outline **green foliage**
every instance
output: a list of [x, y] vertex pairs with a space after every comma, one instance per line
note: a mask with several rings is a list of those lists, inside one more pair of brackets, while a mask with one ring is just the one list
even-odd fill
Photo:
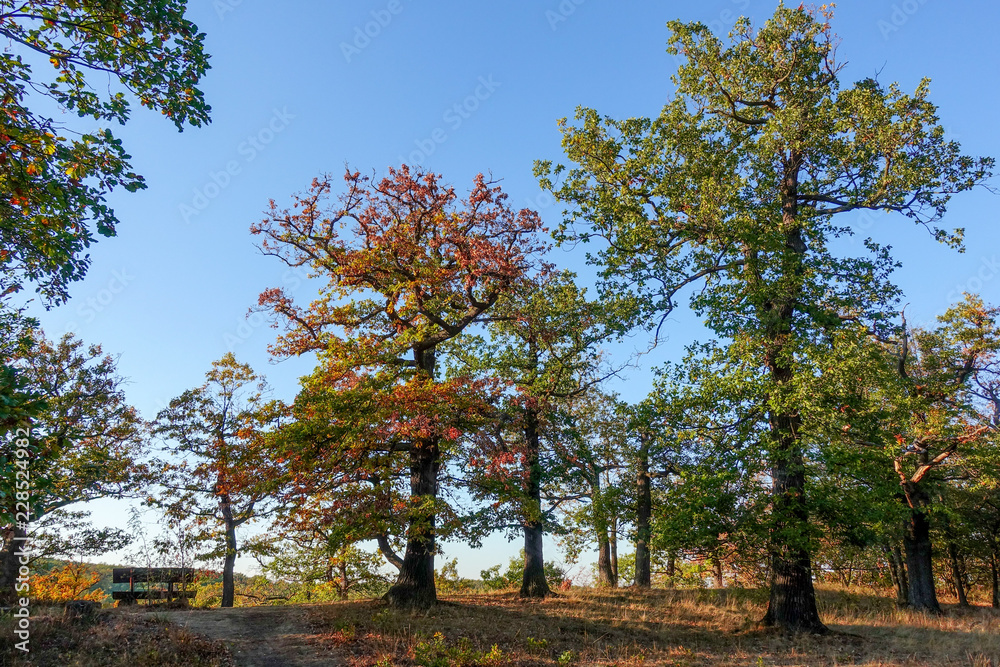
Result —
[[[186, 0], [126, 1], [29, 0], [0, 2], [0, 34], [12, 47], [0, 54], [0, 260], [0, 270], [18, 291], [26, 281], [33, 281], [47, 303], [65, 302], [69, 284], [83, 277], [91, 261], [85, 251], [94, 241], [92, 222], [100, 235], [114, 236], [118, 220], [104, 197], [119, 186], [131, 192], [145, 187], [142, 177], [130, 170], [129, 156], [109, 129], [80, 133], [39, 111], [47, 100], [32, 100], [35, 95], [45, 96], [61, 108], [104, 124], [111, 120], [124, 124], [130, 116], [130, 97], [166, 116], [180, 129], [209, 122], [209, 110], [197, 85], [209, 66], [203, 50], [204, 35], [185, 16]], [[106, 74], [111, 76], [111, 85], [98, 83]]]
[[[35, 521], [65, 506], [104, 497], [122, 497], [140, 492], [148, 482], [149, 469], [140, 460], [146, 445], [145, 426], [135, 409], [127, 403], [123, 389], [124, 379], [117, 375], [114, 357], [104, 354], [99, 345], [86, 346], [69, 334], [53, 345], [36, 330], [31, 347], [22, 346], [9, 363], [22, 387], [43, 401], [36, 405], [29, 440], [35, 454], [29, 458], [31, 520]], [[15, 513], [13, 503], [16, 481], [13, 473], [0, 476], [0, 523], [11, 522]], [[6, 466], [12, 461], [13, 433], [7, 432], [2, 443], [2, 463]]]
[[388, 589], [392, 578], [381, 570], [384, 562], [379, 554], [366, 551], [353, 544], [343, 544], [320, 528], [315, 528], [311, 531], [286, 531], [276, 534], [273, 526], [271, 531], [247, 541], [243, 548], [252, 553], [263, 565], [264, 572], [275, 580], [288, 584], [291, 600], [297, 602], [321, 602], [335, 600], [380, 598]]
[[163, 491], [158, 497], [149, 496], [146, 503], [162, 507], [169, 518], [180, 521], [193, 520], [196, 530], [195, 539], [205, 547], [199, 558], [211, 561], [225, 561], [228, 569], [236, 556], [235, 532], [237, 528], [267, 513], [277, 472], [271, 460], [263, 454], [265, 432], [276, 425], [282, 413], [281, 403], [265, 400], [268, 389], [265, 379], [228, 353], [207, 372], [205, 384], [171, 400], [168, 407], [159, 412], [152, 426], [153, 434], [163, 439], [167, 460], [157, 461], [159, 483]]
[[501, 526], [512, 539], [527, 526], [536, 526], [545, 532], [562, 531], [552, 507], [559, 495], [557, 488], [567, 469], [557, 450], [561, 422], [570, 400], [610, 372], [602, 361], [599, 344], [614, 334], [620, 323], [597, 302], [589, 301], [570, 271], [551, 273], [546, 268], [498, 303], [485, 336], [469, 336], [449, 347], [449, 375], [471, 374], [505, 384], [510, 388], [495, 400], [496, 412], [489, 423], [463, 440], [462, 462], [469, 491], [481, 505], [466, 521], [473, 540]]
[[44, 516], [33, 525], [32, 546], [34, 555], [43, 554], [47, 557], [66, 557], [77, 558], [85, 556], [98, 556], [127, 547], [132, 541], [132, 537], [127, 530], [116, 528], [97, 528], [91, 524], [89, 511], [58, 509]]
[[691, 345], [681, 363], [661, 368], [646, 407], [649, 420], [669, 427], [659, 438], [657, 463], [661, 470], [668, 465], [669, 475], [661, 476], [654, 490], [655, 511], [653, 521], [652, 542], [657, 550], [700, 558], [724, 558], [736, 552], [757, 555], [766, 531], [767, 486], [765, 462], [759, 458], [760, 441], [766, 438], [764, 379], [759, 371], [743, 364], [737, 344], [722, 348], [715, 344]]
[[548, 640], [544, 638], [542, 639], [535, 639], [534, 637], [528, 636], [526, 641], [529, 651], [536, 654], [541, 654], [547, 651], [549, 644]]
[[439, 592], [447, 594], [463, 594], [481, 590], [484, 587], [481, 581], [464, 578], [459, 576], [457, 569], [457, 557], [443, 563], [441, 567], [435, 574], [436, 587]]
[[577, 662], [578, 656], [573, 650], [568, 650], [559, 655], [557, 659], [557, 664], [561, 667], [566, 667], [573, 664]]
[[489, 651], [477, 651], [467, 637], [461, 637], [456, 641], [449, 644], [443, 634], [437, 631], [429, 641], [420, 641], [413, 648], [413, 661], [422, 667], [459, 667], [492, 666], [504, 663], [504, 655], [497, 645], [493, 645]]
[[[567, 205], [566, 219], [556, 234], [561, 243], [594, 243], [587, 259], [599, 268], [601, 296], [612, 302], [635, 303], [644, 326], [657, 330], [684, 297], [719, 339], [729, 341], [734, 375], [704, 381], [723, 390], [719, 402], [727, 415], [737, 409], [725, 384], [739, 377], [757, 378], [763, 400], [727, 427], [731, 430], [748, 428], [756, 433], [748, 460], [763, 462], [773, 487], [767, 513], [757, 513], [766, 524], [772, 570], [808, 599], [809, 610], [769, 609], [768, 619], [803, 619], [796, 629], [823, 630], [814, 608], [808, 558], [817, 536], [809, 521], [809, 449], [824, 444], [807, 436], [821, 422], [805, 405], [837, 330], [854, 325], [883, 338], [893, 334], [891, 322], [900, 292], [888, 279], [896, 265], [887, 247], [865, 238], [866, 253], [856, 257], [837, 255], [835, 241], [856, 232], [837, 218], [852, 211], [875, 210], [899, 214], [928, 229], [936, 240], [961, 248], [962, 231], [937, 227], [952, 196], [981, 184], [992, 174], [994, 159], [963, 156], [958, 142], [947, 140], [925, 80], [910, 94], [868, 78], [848, 87], [841, 86], [829, 7], [793, 9], [780, 4], [772, 18], [756, 29], [744, 17], [737, 21], [727, 45], [702, 23], [669, 22], [668, 52], [684, 60], [674, 77], [678, 90], [656, 118], [603, 119], [594, 109], [578, 108], [574, 125], [560, 121], [569, 168], [540, 160], [534, 168], [542, 186]], [[777, 594], [771, 603], [784, 606], [793, 596]]]
[[[486, 590], [503, 590], [521, 587], [524, 568], [524, 555], [523, 550], [520, 556], [511, 558], [505, 571], [501, 571], [502, 565], [496, 565], [481, 571], [480, 576]], [[545, 576], [550, 589], [557, 589], [564, 579], [566, 574], [564, 569], [553, 561], [546, 561], [544, 565]]]

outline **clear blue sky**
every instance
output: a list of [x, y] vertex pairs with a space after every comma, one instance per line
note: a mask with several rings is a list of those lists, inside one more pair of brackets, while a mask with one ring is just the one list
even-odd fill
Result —
[[[281, 204], [322, 172], [342, 173], [345, 162], [364, 172], [418, 160], [463, 191], [481, 170], [501, 178], [515, 205], [536, 207], [550, 227], [558, 223], [560, 210], [544, 198], [530, 172], [534, 159], [561, 157], [556, 121], [582, 104], [616, 117], [655, 115], [672, 92], [673, 59], [665, 51], [668, 19], [699, 20], [724, 33], [741, 13], [759, 23], [774, 13], [775, 3], [758, 0], [660, 1], [546, 0], [499, 3], [390, 1], [265, 3], [248, 0], [191, 0], [190, 16], [206, 34], [212, 68], [203, 84], [214, 123], [179, 133], [159, 115], [137, 107], [130, 125], [115, 130], [150, 187], [139, 194], [117, 193], [110, 198], [121, 221], [118, 237], [98, 242], [88, 278], [73, 288], [70, 303], [39, 315], [50, 338], [70, 330], [120, 356], [119, 370], [130, 379], [128, 397], [148, 418], [183, 390], [200, 384], [211, 363], [229, 350], [267, 375], [280, 398], [293, 398], [298, 377], [311, 369], [308, 359], [270, 364], [266, 350], [274, 330], [244, 317], [262, 289], [282, 285], [303, 301], [313, 295], [307, 284], [295, 287], [281, 264], [256, 252], [248, 231], [272, 197]], [[926, 75], [945, 127], [971, 154], [1000, 156], [996, 111], [1000, 56], [995, 44], [1000, 5], [932, 0], [851, 0], [838, 6], [834, 22], [847, 82], [876, 74], [910, 91]], [[922, 323], [945, 309], [961, 290], [979, 291], [987, 301], [1000, 304], [1000, 228], [996, 223], [998, 198], [982, 189], [956, 198], [946, 223], [967, 228], [967, 253], [959, 254], [936, 245], [920, 227], [886, 216], [864, 229], [893, 247], [905, 266], [895, 276], [906, 292], [911, 318]], [[447, 557], [459, 556], [461, 573], [471, 576], [517, 552], [520, 545], [496, 537], [478, 552], [446, 543]], [[681, 314], [668, 332], [672, 341], [654, 359], [672, 357], [698, 325]], [[97, 523], [125, 525], [123, 504], [94, 503]], [[640, 399], [647, 392], [649, 373], [644, 367], [620, 390], [627, 399]], [[555, 261], [586, 274], [581, 254], [558, 252]]]

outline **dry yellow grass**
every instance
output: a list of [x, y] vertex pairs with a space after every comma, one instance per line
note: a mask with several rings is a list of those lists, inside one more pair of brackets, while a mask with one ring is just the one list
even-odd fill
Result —
[[628, 590], [604, 591], [581, 588], [541, 602], [522, 602], [513, 594], [450, 596], [429, 613], [392, 610], [377, 602], [351, 602], [311, 607], [310, 619], [323, 641], [336, 644], [352, 666], [361, 667], [420, 664], [435, 667], [474, 665], [583, 665], [756, 666], [767, 665], [800, 666], [860, 665], [868, 667], [923, 666], [1000, 667], [1000, 612], [980, 606], [967, 611], [948, 606], [945, 616], [935, 617], [896, 610], [891, 600], [874, 595], [824, 589], [820, 591], [821, 612], [832, 633], [826, 637], [787, 636], [754, 628], [754, 622], [763, 615], [765, 597], [758, 591], [728, 590], [656, 590], [645, 593]]
[[159, 620], [150, 614], [119, 609], [101, 611], [89, 619], [65, 620], [61, 607], [49, 610], [39, 609], [31, 624], [30, 653], [26, 654], [14, 648], [12, 619], [8, 616], [0, 619], [0, 665], [7, 667], [210, 667], [232, 667], [234, 663], [229, 652], [221, 643], [202, 638], [184, 629]]

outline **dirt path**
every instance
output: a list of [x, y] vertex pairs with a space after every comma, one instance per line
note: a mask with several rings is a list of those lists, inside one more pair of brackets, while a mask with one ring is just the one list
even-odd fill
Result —
[[344, 664], [336, 656], [325, 650], [317, 643], [308, 641], [311, 634], [303, 610], [295, 606], [269, 606], [223, 609], [166, 611], [156, 613], [157, 616], [186, 627], [194, 633], [225, 642], [230, 648], [239, 667], [313, 667]]

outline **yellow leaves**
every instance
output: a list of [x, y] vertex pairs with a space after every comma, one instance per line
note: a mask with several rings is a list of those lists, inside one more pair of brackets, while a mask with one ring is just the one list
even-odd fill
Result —
[[95, 571], [89, 570], [84, 563], [68, 563], [61, 567], [56, 568], [45, 574], [32, 577], [31, 584], [32, 599], [39, 602], [64, 602], [74, 600], [104, 601], [105, 592], [99, 589], [91, 591], [90, 589], [100, 581], [100, 575]]

